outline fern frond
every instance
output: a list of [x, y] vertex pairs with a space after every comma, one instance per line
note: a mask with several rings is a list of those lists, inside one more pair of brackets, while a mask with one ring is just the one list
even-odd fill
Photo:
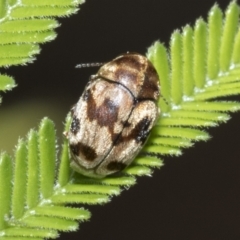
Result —
[[[230, 116], [224, 112], [233, 112], [240, 109], [240, 104], [237, 102], [217, 101], [216, 98], [239, 94], [240, 92], [240, 61], [239, 57], [240, 53], [239, 48], [240, 43], [239, 16], [239, 7], [234, 0], [228, 7], [224, 20], [223, 13], [216, 4], [209, 12], [208, 23], [201, 18], [196, 21], [194, 29], [187, 25], [181, 31], [176, 31], [172, 34], [169, 54], [171, 61], [168, 61], [168, 55], [167, 50], [161, 43], [157, 42], [149, 49], [148, 56], [155, 66], [159, 74], [162, 90], [162, 95], [166, 102], [160, 100], [160, 107], [162, 114], [157, 125], [153, 130], [152, 135], [148, 142], [147, 146], [143, 149], [143, 153], [149, 154], [149, 152], [157, 157], [160, 152], [161, 155], [168, 154], [178, 154], [183, 146], [178, 145], [178, 149], [170, 144], [169, 141], [184, 139], [189, 141], [189, 146], [195, 141], [200, 139], [205, 140], [209, 137], [205, 131], [201, 130], [196, 131], [195, 127], [206, 127], [215, 126], [228, 120]], [[193, 137], [186, 136], [185, 131]], [[162, 151], [162, 147], [167, 148], [166, 151]]]
[[[42, 43], [48, 42], [56, 38], [56, 34], [54, 30], [60, 24], [52, 17], [63, 17], [77, 12], [80, 4], [84, 3], [84, 0], [61, 0], [51, 1], [23, 0], [19, 1], [15, 0], [12, 1], [8, 0], [1, 0], [0, 3], [0, 67], [8, 67], [14, 65], [23, 65], [27, 63], [31, 63], [35, 58], [35, 55], [40, 52], [39, 44]], [[0, 74], [0, 85], [5, 90], [9, 90], [16, 85], [13, 83], [6, 83], [6, 76]], [[9, 76], [8, 81], [13, 81]]]
[[40, 52], [39, 43], [42, 43], [53, 40], [56, 36], [54, 29], [60, 25], [53, 17], [63, 17], [77, 12], [79, 5], [85, 2], [82, 0], [41, 1], [32, 1], [28, 0], [16, 1], [9, 1], [5, 0], [0, 2], [1, 15], [0, 16], [0, 45], [1, 49], [0, 62], [0, 66], [6, 67], [11, 65], [24, 64], [32, 61], [34, 56]]
[[[38, 131], [31, 130], [26, 140], [19, 140], [14, 157], [14, 165], [11, 157], [5, 153], [0, 154], [0, 239], [33, 239], [54, 238], [58, 237], [58, 231], [75, 231], [78, 227], [78, 221], [83, 221], [89, 219], [90, 215], [89, 211], [85, 209], [67, 206], [72, 203], [85, 204], [103, 204], [109, 201], [112, 196], [119, 195], [123, 187], [128, 188], [136, 183], [136, 176], [150, 175], [153, 168], [160, 168], [163, 164], [161, 157], [168, 155], [180, 155], [183, 149], [191, 146], [197, 141], [205, 141], [209, 139], [208, 133], [201, 128], [215, 126], [230, 119], [227, 112], [234, 112], [240, 110], [240, 102], [217, 100], [215, 98], [239, 94], [240, 66], [240, 53], [239, 8], [234, 0], [229, 6], [224, 17], [222, 12], [217, 5], [212, 8], [207, 23], [202, 18], [196, 21], [195, 27], [186, 26], [180, 31], [175, 31], [171, 38], [169, 52], [162, 43], [157, 42], [149, 48], [148, 56], [155, 66], [160, 77], [161, 85], [161, 97], [159, 101], [159, 106], [161, 110], [161, 116], [157, 124], [153, 129], [147, 144], [139, 155], [130, 166], [119, 175], [111, 176], [101, 179], [93, 179], [85, 177], [72, 171], [69, 166], [69, 152], [67, 140], [63, 143], [59, 164], [57, 160], [56, 133], [53, 124], [48, 118], [43, 119]], [[68, 116], [66, 127], [68, 129], [70, 120]]]
[[28, 135], [26, 141], [20, 139], [16, 148], [14, 162], [6, 153], [2, 153], [0, 157], [0, 230], [0, 239], [4, 238], [19, 239], [27, 238], [31, 239], [56, 238], [58, 235], [57, 231], [72, 231], [78, 229], [78, 222], [86, 220], [90, 217], [90, 212], [81, 208], [62, 206], [62, 203], [85, 203], [89, 197], [92, 204], [107, 202], [110, 198], [106, 195], [115, 195], [119, 193], [119, 188], [116, 187], [100, 186], [93, 185], [94, 194], [86, 194], [89, 190], [82, 185], [70, 184], [69, 180], [63, 187], [56, 181], [57, 157], [55, 129], [52, 121], [46, 118], [42, 120], [38, 132], [31, 130]]

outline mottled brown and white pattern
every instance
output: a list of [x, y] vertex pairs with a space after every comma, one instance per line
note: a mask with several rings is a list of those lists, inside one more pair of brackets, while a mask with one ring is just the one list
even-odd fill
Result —
[[156, 103], [160, 93], [159, 79], [155, 69], [148, 59], [140, 54], [129, 53], [120, 56], [108, 63], [103, 65], [96, 75], [91, 76], [91, 79], [79, 100], [72, 110], [72, 120], [70, 129], [66, 135], [69, 141], [69, 145], [72, 159], [71, 166], [77, 171], [85, 175], [93, 177], [102, 177], [120, 171], [130, 164], [142, 148], [147, 138], [159, 115], [159, 110]]

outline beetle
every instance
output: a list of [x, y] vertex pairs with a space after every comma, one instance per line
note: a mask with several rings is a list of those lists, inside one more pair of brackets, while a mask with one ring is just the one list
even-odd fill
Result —
[[126, 53], [101, 66], [96, 75], [92, 75], [81, 97], [71, 111], [71, 122], [69, 131], [66, 134], [69, 144], [71, 156], [70, 166], [76, 171], [84, 175], [97, 178], [101, 178], [120, 171], [130, 164], [142, 148], [146, 141], [152, 128], [155, 124], [160, 113], [157, 103], [160, 93], [160, 84], [157, 72], [151, 62], [144, 56], [137, 53]]

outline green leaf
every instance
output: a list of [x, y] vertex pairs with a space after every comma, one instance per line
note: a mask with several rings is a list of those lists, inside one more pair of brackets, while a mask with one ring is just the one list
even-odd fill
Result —
[[32, 130], [29, 132], [28, 139], [28, 156], [27, 154], [28, 162], [28, 170], [27, 177], [28, 175], [27, 182], [27, 197], [26, 199], [28, 207], [31, 208], [37, 206], [39, 197], [39, 193], [38, 189], [40, 184], [38, 176], [39, 172], [39, 166], [38, 145], [38, 133]]
[[172, 99], [171, 99], [173, 104], [178, 104], [181, 102], [182, 96], [182, 85], [181, 81], [178, 80], [181, 79], [182, 79], [182, 69], [181, 65], [182, 51], [182, 39], [179, 31], [177, 30], [172, 34], [171, 41], [171, 67], [172, 71], [171, 82], [171, 93]]
[[12, 214], [14, 219], [18, 219], [22, 217], [25, 211], [25, 202], [26, 188], [27, 178], [26, 174], [22, 174], [27, 172], [27, 165], [26, 161], [27, 157], [27, 149], [26, 144], [24, 141], [20, 140], [17, 146], [15, 157], [15, 162], [14, 177], [13, 181], [14, 181], [13, 189], [12, 206]]
[[16, 86], [15, 83], [14, 79], [13, 78], [6, 75], [0, 75], [0, 91], [5, 91], [10, 90], [14, 87]]
[[22, 44], [18, 46], [16, 45], [0, 45], [1, 59], [8, 58], [24, 58], [31, 57], [36, 54], [40, 52], [40, 49], [38, 45], [30, 44]]
[[194, 88], [194, 81], [192, 81], [193, 77], [193, 52], [193, 32], [192, 28], [188, 25], [183, 29], [182, 39], [183, 38], [183, 63], [183, 96], [190, 96], [193, 94]]
[[89, 212], [83, 209], [79, 208], [73, 208], [60, 206], [56, 206], [52, 205], [53, 206], [37, 207], [35, 210], [37, 215], [42, 216], [40, 215], [47, 216], [53, 216], [57, 217], [66, 218], [74, 220], [86, 220], [91, 217], [90, 216]]
[[237, 1], [233, 1], [228, 7], [227, 12], [226, 10], [226, 15], [223, 28], [220, 51], [220, 68], [222, 72], [226, 72], [228, 71], [230, 66], [233, 53], [234, 42], [237, 30], [239, 23], [239, 7], [236, 2]]
[[44, 119], [43, 119], [40, 125], [39, 132], [39, 153], [41, 178], [40, 179], [40, 187], [43, 199], [48, 199], [53, 193], [54, 187], [55, 173], [55, 169], [56, 155], [55, 146], [56, 136], [53, 122], [46, 118]]
[[223, 14], [222, 12], [216, 4], [211, 10], [209, 13], [208, 17], [209, 27], [209, 31], [208, 50], [207, 68], [208, 76], [209, 79], [215, 79], [217, 76], [219, 72], [219, 62], [215, 60], [219, 57], [219, 52], [221, 41], [222, 28], [223, 18]]
[[193, 69], [194, 73], [195, 87], [198, 89], [202, 89], [204, 86], [206, 79], [206, 52], [207, 54], [206, 47], [206, 41], [207, 27], [205, 22], [200, 18], [196, 23], [195, 25], [194, 34], [194, 50], [193, 54], [194, 58], [193, 57], [194, 67]]
[[[167, 51], [163, 44], [159, 43], [161, 42], [156, 42], [154, 45], [149, 48], [148, 57], [151, 61], [156, 63], [155, 66], [159, 75], [161, 83], [162, 86], [166, 86], [165, 88], [161, 89], [161, 94], [164, 98], [159, 98], [159, 104], [164, 112], [167, 112], [170, 108], [170, 106], [164, 102], [170, 103], [170, 95], [171, 97], [170, 90], [170, 80], [169, 82], [170, 76], [170, 72], [168, 59], [167, 55]], [[158, 57], [161, 56], [163, 57]]]
[[11, 203], [12, 187], [12, 171], [13, 165], [11, 157], [9, 156], [5, 153], [4, 153], [0, 155], [0, 200], [1, 204], [0, 205], [0, 230], [1, 230], [7, 227], [6, 218], [10, 218]]
[[41, 225], [41, 228], [49, 228], [53, 230], [70, 231], [75, 231], [78, 229], [78, 225], [77, 222], [72, 220], [55, 217], [47, 216], [30, 216], [27, 218], [25, 218], [22, 220], [23, 224], [24, 224], [30, 227], [38, 227], [38, 229]]
[[[16, 37], [19, 35], [15, 33], [21, 33], [26, 34], [30, 32], [31, 33], [35, 33], [47, 31], [51, 30], [58, 27], [60, 25], [59, 24], [56, 20], [52, 19], [38, 19], [35, 18], [31, 19], [20, 19], [5, 21], [0, 24], [0, 31], [3, 33], [10, 33], [15, 34]], [[7, 42], [8, 38], [7, 40], [6, 38], [6, 44]]]

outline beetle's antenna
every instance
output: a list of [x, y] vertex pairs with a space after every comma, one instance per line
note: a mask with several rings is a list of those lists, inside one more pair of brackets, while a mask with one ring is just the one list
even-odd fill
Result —
[[82, 63], [75, 66], [75, 68], [83, 68], [94, 67], [98, 67], [103, 65], [106, 63], [102, 63], [98, 62], [100, 63]]

